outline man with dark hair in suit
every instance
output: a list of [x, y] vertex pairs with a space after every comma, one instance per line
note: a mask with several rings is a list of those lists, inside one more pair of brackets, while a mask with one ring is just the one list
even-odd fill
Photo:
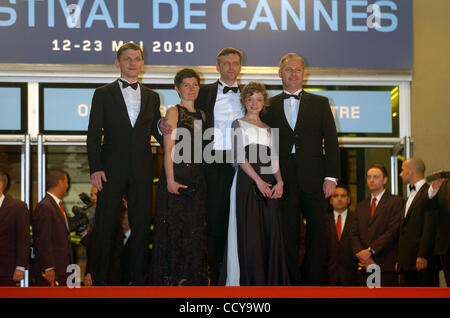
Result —
[[[271, 98], [270, 105], [265, 113], [261, 115], [261, 119], [273, 129], [279, 129], [279, 152], [281, 173], [284, 181], [285, 189], [285, 195], [282, 199], [282, 219], [288, 266], [291, 282], [295, 285], [299, 285], [302, 281], [309, 285], [322, 285], [325, 281], [325, 261], [326, 241], [325, 243], [327, 198], [333, 194], [340, 174], [339, 151], [336, 128], [328, 99], [324, 97], [308, 93], [302, 89], [305, 67], [303, 58], [295, 53], [288, 53], [280, 59], [279, 75], [283, 84], [283, 93]], [[300, 210], [306, 220], [306, 227], [305, 244], [306, 252], [302, 267], [304, 277], [300, 278], [300, 272], [298, 263], [300, 244]]]
[[[230, 192], [235, 170], [231, 164], [231, 125], [234, 120], [240, 118], [245, 114], [240, 101], [240, 89], [237, 82], [237, 78], [240, 74], [242, 62], [242, 52], [234, 48], [223, 48], [216, 57], [216, 69], [220, 75], [219, 81], [202, 86], [195, 104], [195, 108], [205, 111], [205, 129], [214, 129], [212, 151], [210, 160], [206, 159], [205, 174], [207, 185], [206, 214], [207, 250], [208, 255], [209, 275], [210, 285], [217, 285], [224, 253], [228, 227]], [[164, 119], [159, 127], [164, 134], [171, 133], [171, 127], [166, 128]]]
[[92, 185], [99, 189], [96, 215], [95, 220], [96, 232], [93, 243], [96, 267], [92, 273], [94, 285], [106, 285], [108, 264], [111, 243], [119, 214], [123, 195], [125, 192], [129, 204], [128, 208], [131, 231], [130, 243], [131, 253], [131, 261], [130, 268], [132, 285], [145, 285], [147, 278], [147, 250], [151, 219], [153, 170], [152, 161], [151, 134], [162, 144], [162, 139], [157, 129], [157, 124], [160, 119], [160, 100], [158, 94], [138, 82], [138, 77], [144, 66], [143, 51], [138, 45], [128, 42], [119, 48], [115, 62], [116, 67], [120, 69], [120, 79], [96, 89], [92, 101], [87, 138], [87, 147]]
[[[361, 264], [365, 266], [366, 268], [372, 264], [378, 265], [381, 270], [381, 286], [398, 286], [398, 278], [395, 272], [395, 263], [397, 258], [398, 246], [398, 235], [404, 202], [401, 197], [392, 195], [386, 191], [385, 186], [388, 180], [386, 168], [380, 164], [373, 164], [368, 169], [366, 174], [368, 187], [371, 193], [370, 197], [358, 203], [355, 212], [355, 220], [352, 230], [352, 249]], [[364, 286], [365, 281], [361, 282]]]
[[345, 185], [337, 185], [335, 193], [328, 199], [333, 210], [329, 215], [327, 219], [327, 254], [328, 284], [334, 286], [354, 286], [358, 285], [357, 260], [352, 251], [351, 238], [351, 230], [354, 220], [354, 214], [347, 209], [351, 205], [350, 191]]
[[400, 282], [401, 286], [410, 286], [414, 287], [419, 286], [439, 286], [438, 280], [437, 265], [434, 259], [433, 254], [434, 239], [436, 232], [436, 226], [428, 197], [428, 191], [429, 187], [424, 178], [425, 170], [425, 165], [421, 159], [417, 158], [412, 158], [403, 162], [400, 175], [404, 183], [409, 185], [410, 192], [402, 216], [400, 228], [398, 251], [397, 270], [400, 275]]
[[46, 176], [46, 184], [47, 194], [37, 205], [32, 215], [32, 228], [36, 258], [35, 259], [35, 266], [36, 281], [38, 285], [55, 286], [57, 282], [61, 286], [66, 285], [67, 275], [67, 267], [73, 263], [73, 257], [67, 216], [61, 199], [66, 195], [69, 187], [69, 180], [66, 172], [58, 169], [49, 170]]
[[17, 283], [24, 279], [25, 275], [25, 271], [28, 267], [29, 263], [30, 237], [29, 219], [30, 215], [26, 204], [22, 201], [16, 200], [5, 194], [8, 184], [8, 176], [2, 171], [0, 171], [0, 286], [16, 286]]

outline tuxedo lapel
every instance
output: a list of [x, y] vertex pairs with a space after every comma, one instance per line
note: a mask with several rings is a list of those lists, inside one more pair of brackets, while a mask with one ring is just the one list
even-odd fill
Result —
[[[412, 211], [422, 195], [424, 191], [428, 191], [426, 185], [423, 185], [415, 196], [408, 209], [408, 211], [406, 211], [406, 205], [405, 203], [405, 208], [403, 211], [402, 218], [402, 222], [406, 222], [410, 217]], [[406, 215], [405, 217], [405, 212], [407, 212]]]
[[297, 131], [303, 129], [303, 122], [304, 114], [308, 107], [309, 103], [309, 97], [308, 93], [307, 93], [302, 90], [301, 97], [299, 105], [299, 110], [297, 116], [296, 123], [294, 129], [294, 131]]
[[[110, 88], [112, 95], [118, 106], [119, 110], [121, 114], [128, 123], [130, 128], [132, 127], [131, 124], [126, 105], [119, 84], [117, 79], [115, 82], [111, 83], [111, 87]], [[142, 98], [142, 88], [141, 90], [141, 100]]]
[[[135, 128], [137, 125], [137, 124], [144, 115], [146, 110], [147, 110], [147, 106], [149, 98], [149, 95], [146, 89], [144, 89], [142, 84], [139, 83], [140, 88], [141, 92], [141, 100], [140, 111], [138, 117], [134, 126]], [[128, 119], [130, 117], [127, 115]], [[128, 114], [128, 112], [126, 113]]]
[[284, 108], [284, 101], [282, 97], [282, 93], [276, 96], [276, 101], [275, 105], [277, 112], [277, 113], [282, 114], [281, 119], [280, 127], [282, 127], [284, 126], [293, 131], [287, 119]]

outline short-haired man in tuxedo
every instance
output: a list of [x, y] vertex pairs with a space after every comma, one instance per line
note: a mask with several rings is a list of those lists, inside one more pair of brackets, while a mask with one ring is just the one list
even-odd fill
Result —
[[[273, 129], [279, 129], [279, 149], [280, 167], [285, 187], [285, 195], [282, 199], [282, 220], [288, 267], [291, 281], [295, 286], [304, 283], [311, 285], [321, 285], [325, 283], [326, 219], [327, 199], [333, 194], [340, 174], [339, 151], [337, 133], [335, 124], [328, 99], [324, 97], [306, 92], [302, 89], [305, 67], [303, 58], [296, 53], [288, 53], [280, 59], [279, 73], [283, 86], [283, 93], [271, 98], [270, 105], [265, 113], [261, 113], [261, 119]], [[304, 276], [300, 278], [299, 262], [300, 234], [300, 210], [306, 220], [305, 248], [306, 252], [302, 266]]]
[[29, 263], [30, 237], [30, 217], [27, 205], [23, 202], [15, 199], [5, 194], [8, 184], [8, 176], [2, 171], [0, 171], [0, 262], [0, 286], [16, 286], [25, 276], [25, 271], [28, 267]]
[[334, 286], [354, 286], [358, 285], [357, 260], [352, 251], [351, 230], [354, 220], [354, 214], [348, 210], [351, 203], [350, 190], [345, 185], [338, 185], [334, 193], [329, 200], [331, 206], [333, 210], [328, 216], [327, 221], [327, 254], [328, 284]]
[[66, 285], [67, 275], [67, 267], [73, 263], [73, 258], [69, 228], [67, 217], [63, 204], [62, 199], [67, 193], [69, 186], [69, 178], [65, 171], [57, 169], [51, 169], [46, 176], [46, 184], [47, 194], [37, 205], [32, 215], [32, 228], [36, 258], [35, 259], [36, 281], [38, 285], [44, 285], [55, 286], [57, 282], [61, 286]]
[[397, 259], [398, 245], [398, 235], [404, 203], [403, 199], [386, 191], [385, 186], [388, 180], [388, 176], [386, 168], [380, 164], [373, 164], [367, 170], [366, 175], [368, 188], [371, 194], [368, 198], [358, 203], [355, 212], [355, 221], [352, 230], [352, 245], [353, 251], [360, 263], [364, 265], [366, 268], [372, 264], [378, 265], [381, 270], [381, 286], [398, 286], [398, 278], [395, 272], [395, 263]]
[[108, 265], [111, 244], [122, 202], [122, 196], [125, 192], [128, 197], [130, 226], [132, 230], [130, 239], [131, 257], [131, 285], [143, 285], [147, 283], [147, 248], [151, 222], [153, 170], [152, 161], [151, 134], [162, 144], [162, 138], [157, 129], [157, 124], [160, 119], [160, 100], [158, 94], [138, 82], [138, 78], [144, 66], [144, 59], [141, 47], [129, 41], [119, 48], [115, 62], [116, 67], [120, 69], [120, 78], [111, 83], [96, 89], [92, 101], [87, 138], [87, 147], [92, 185], [99, 189], [95, 222], [96, 232], [93, 243], [96, 267], [92, 273], [94, 285], [106, 285]]
[[[239, 50], [229, 47], [221, 50], [216, 57], [216, 69], [220, 75], [219, 80], [201, 87], [195, 105], [196, 109], [204, 110], [206, 116], [205, 121], [205, 129], [214, 128], [213, 142], [213, 152], [214, 162], [205, 164], [205, 173], [207, 185], [206, 220], [207, 244], [210, 285], [216, 285], [218, 281], [225, 249], [228, 228], [230, 192], [234, 174], [234, 168], [225, 158], [231, 159], [231, 125], [234, 120], [243, 117], [244, 111], [240, 101], [240, 90], [237, 80], [241, 70], [243, 53]], [[166, 128], [164, 119], [159, 127], [164, 134], [171, 133], [171, 127]]]
[[400, 228], [398, 258], [398, 269], [400, 276], [400, 284], [403, 286], [439, 286], [438, 279], [437, 266], [433, 254], [434, 241], [436, 232], [436, 226], [428, 196], [429, 185], [425, 182], [425, 164], [420, 158], [412, 158], [403, 162], [400, 175], [404, 183], [409, 186], [410, 192], [402, 216]]

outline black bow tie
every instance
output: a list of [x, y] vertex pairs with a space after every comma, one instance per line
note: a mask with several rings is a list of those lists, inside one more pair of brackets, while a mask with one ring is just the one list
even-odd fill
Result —
[[123, 86], [124, 89], [128, 87], [129, 86], [135, 90], [136, 90], [138, 86], [138, 82], [133, 83], [131, 84], [121, 79], [119, 80], [122, 82]]
[[416, 188], [415, 185], [411, 185], [413, 186], [409, 185], [409, 190], [412, 191], [414, 190], [415, 192]]
[[239, 87], [233, 87], [225, 86], [223, 89], [223, 94], [225, 94], [231, 90], [232, 91], [235, 93], [238, 93], [239, 91]]
[[293, 94], [288, 94], [284, 92], [283, 93], [283, 99], [288, 99], [292, 97], [298, 100], [300, 100], [301, 92], [297, 95]]

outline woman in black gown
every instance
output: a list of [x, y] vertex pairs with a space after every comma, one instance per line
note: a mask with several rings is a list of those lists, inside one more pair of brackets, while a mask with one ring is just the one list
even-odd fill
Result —
[[169, 286], [196, 285], [206, 285], [205, 216], [205, 205], [206, 187], [201, 160], [194, 162], [194, 134], [202, 134], [202, 126], [203, 117], [202, 113], [194, 108], [194, 103], [199, 91], [199, 76], [194, 70], [184, 69], [175, 74], [175, 88], [181, 99], [179, 104], [168, 109], [166, 116], [171, 127], [178, 127], [172, 131], [172, 135], [164, 135], [164, 162], [161, 172], [157, 195], [152, 250], [151, 279], [152, 285]]
[[233, 148], [236, 171], [230, 195], [230, 210], [227, 249], [223, 265], [221, 282], [228, 286], [257, 285], [289, 285], [289, 279], [285, 256], [280, 214], [279, 198], [283, 195], [283, 183], [273, 147], [273, 142], [270, 128], [261, 121], [259, 115], [268, 99], [268, 95], [263, 84], [255, 82], [250, 82], [243, 89], [241, 93], [241, 103], [247, 112], [244, 117], [233, 122], [234, 134]]

